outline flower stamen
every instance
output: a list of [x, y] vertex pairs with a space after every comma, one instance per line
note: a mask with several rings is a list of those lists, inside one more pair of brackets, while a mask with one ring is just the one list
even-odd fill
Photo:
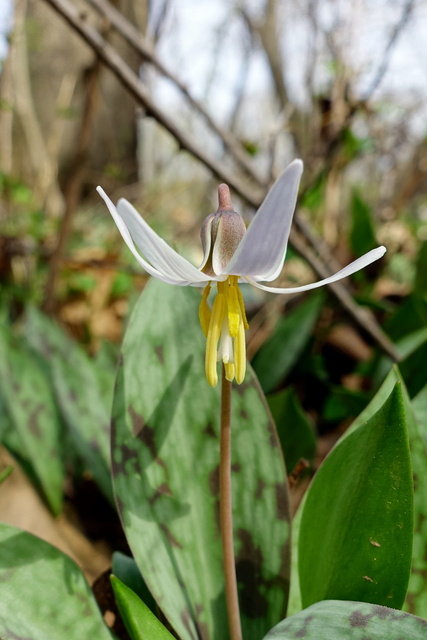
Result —
[[242, 293], [237, 285], [237, 283], [235, 288], [237, 292], [238, 299], [240, 307], [241, 316], [243, 321], [244, 329], [247, 330], [249, 329], [249, 324], [247, 320], [244, 303], [244, 302]]
[[199, 310], [199, 315], [202, 328], [207, 338], [205, 365], [206, 376], [210, 385], [215, 387], [218, 381], [217, 362], [223, 361], [227, 380], [231, 381], [235, 378], [239, 385], [244, 380], [246, 369], [246, 359], [245, 330], [248, 326], [244, 308], [243, 298], [238, 286], [238, 276], [229, 276], [226, 281], [217, 281], [218, 293], [213, 304], [211, 313], [206, 301], [211, 289], [210, 283], [204, 290]]
[[207, 302], [207, 299], [210, 293], [211, 289], [211, 284], [209, 283], [205, 288], [203, 292], [202, 299], [199, 308], [199, 320], [205, 337], [207, 337], [208, 333], [209, 326], [211, 318], [211, 310]]
[[235, 377], [235, 365], [232, 363], [224, 363], [225, 372], [225, 376], [228, 381], [233, 381]]
[[213, 305], [207, 336], [206, 357], [205, 366], [206, 374], [208, 381], [211, 386], [216, 386], [218, 380], [216, 364], [217, 360], [217, 346], [221, 331], [224, 311], [224, 294], [218, 292]]
[[237, 284], [237, 276], [230, 276], [228, 279], [229, 288], [228, 289], [227, 305], [228, 325], [230, 335], [232, 338], [236, 338], [238, 334], [241, 317], [241, 308], [239, 300]]

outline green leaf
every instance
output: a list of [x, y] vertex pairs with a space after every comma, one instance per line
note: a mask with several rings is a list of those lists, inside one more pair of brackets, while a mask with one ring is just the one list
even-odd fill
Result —
[[425, 445], [427, 446], [427, 385], [412, 399], [412, 406], [417, 423], [420, 433]]
[[414, 293], [425, 299], [427, 288], [427, 242], [424, 240], [418, 253], [416, 264], [416, 273], [414, 285]]
[[154, 612], [156, 609], [156, 605], [154, 600], [146, 585], [144, 580], [133, 558], [119, 552], [114, 552], [112, 560], [112, 573], [128, 587]]
[[383, 325], [384, 329], [394, 342], [398, 341], [410, 334], [425, 328], [427, 324], [427, 302], [414, 294], [409, 296], [400, 301], [392, 315]]
[[422, 344], [399, 363], [399, 368], [408, 390], [410, 397], [415, 397], [427, 383], [427, 370], [425, 366], [427, 359], [427, 338]]
[[0, 523], [0, 637], [24, 640], [81, 640], [86, 639], [111, 640], [111, 635], [104, 622], [89, 586], [77, 565], [67, 556], [49, 544], [30, 534], [14, 527]]
[[[424, 365], [427, 357], [427, 327], [407, 335], [396, 343], [395, 346], [402, 359], [399, 364], [399, 368], [411, 399], [427, 384], [427, 370]], [[376, 381], [382, 382], [392, 366], [392, 360], [388, 357], [383, 357], [379, 362], [377, 369], [374, 376]]]
[[412, 463], [414, 494], [414, 541], [411, 573], [404, 609], [422, 617], [427, 617], [427, 567], [425, 561], [427, 554], [427, 537], [424, 524], [427, 516], [427, 437], [425, 416], [418, 411], [418, 402], [410, 401], [398, 368], [394, 366], [376, 395], [368, 406], [351, 426], [345, 435], [352, 432], [367, 421], [380, 407], [392, 391], [396, 382], [400, 382], [402, 386], [403, 397]]
[[351, 228], [349, 238], [351, 249], [356, 256], [366, 253], [378, 245], [376, 240], [371, 208], [367, 204], [356, 190], [352, 193], [351, 206]]
[[174, 640], [174, 637], [135, 593], [114, 575], [111, 575], [111, 581], [120, 615], [132, 640]]
[[289, 388], [267, 398], [278, 432], [285, 459], [287, 469], [291, 472], [301, 459], [313, 460], [316, 448], [316, 438], [312, 421], [304, 411], [293, 388]]
[[282, 621], [265, 636], [264, 640], [384, 640], [424, 640], [427, 636], [427, 622], [420, 618], [391, 608], [363, 602], [353, 602], [329, 600], [317, 603], [302, 611]]
[[[170, 623], [182, 640], [199, 637], [221, 640], [228, 635], [218, 514], [219, 422], [220, 390], [209, 388], [204, 375], [205, 340], [198, 322], [199, 292], [191, 288], [172, 287], [153, 280], [147, 286], [133, 312], [124, 341], [113, 406], [112, 459], [115, 493], [125, 532], [134, 557], [149, 588]], [[253, 374], [249, 369], [244, 383], [233, 390], [232, 408], [233, 450], [233, 502], [236, 560], [244, 637], [260, 637], [285, 615], [289, 581], [289, 520], [286, 474], [275, 428]]]
[[412, 474], [401, 385], [397, 382], [392, 392], [383, 405], [365, 424], [342, 439], [327, 457], [317, 473], [308, 491], [302, 515], [299, 539], [299, 563], [301, 592], [303, 607], [324, 599], [358, 600], [400, 608], [404, 602], [410, 573], [413, 535], [413, 505]]
[[276, 387], [286, 376], [298, 360], [309, 339], [316, 321], [320, 313], [324, 299], [323, 291], [312, 294], [307, 300], [281, 319], [272, 335], [255, 354], [252, 364], [265, 393], [273, 391]]
[[368, 394], [364, 391], [348, 389], [348, 388], [335, 385], [330, 385], [330, 392], [327, 396], [325, 401], [322, 418], [326, 421], [337, 423], [348, 419], [352, 416], [357, 416], [367, 405], [369, 398]]
[[[53, 512], [58, 513], [61, 509], [64, 474], [61, 446], [62, 426], [50, 385], [38, 361], [25, 345], [3, 326], [0, 331], [0, 392], [12, 427], [17, 436], [13, 440], [19, 450], [12, 451], [32, 468], [30, 472]], [[10, 442], [7, 432], [5, 442]]]
[[109, 453], [110, 417], [114, 380], [114, 367], [111, 367], [110, 383], [105, 381], [106, 372], [98, 373], [96, 365], [86, 354], [60, 327], [34, 308], [29, 308], [26, 315], [25, 330], [26, 337], [33, 349], [44, 358], [50, 372], [50, 377], [61, 411], [77, 452], [93, 476], [106, 497], [113, 503], [111, 480], [109, 466]]
[[291, 573], [290, 588], [288, 604], [287, 616], [290, 616], [298, 612], [302, 609], [301, 594], [299, 574], [299, 566], [298, 545], [301, 520], [306, 494], [305, 493], [292, 520], [291, 558]]

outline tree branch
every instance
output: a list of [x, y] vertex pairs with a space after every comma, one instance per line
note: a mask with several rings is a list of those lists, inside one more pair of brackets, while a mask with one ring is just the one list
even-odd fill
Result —
[[371, 84], [362, 98], [363, 101], [367, 101], [372, 95], [382, 81], [388, 68], [392, 52], [397, 42], [399, 37], [410, 17], [415, 4], [415, 0], [408, 0], [404, 6], [399, 20], [392, 31], [389, 41], [384, 52], [384, 55], [380, 66]]
[[190, 104], [204, 119], [208, 125], [221, 140], [224, 146], [239, 166], [254, 180], [260, 185], [265, 187], [266, 185], [254, 167], [250, 157], [240, 143], [231, 132], [220, 127], [214, 120], [201, 102], [194, 98], [184, 83], [159, 60], [151, 46], [136, 28], [107, 0], [87, 0], [104, 18], [110, 22], [112, 27], [143, 57], [145, 61], [153, 65], [155, 69], [174, 84]]
[[[178, 127], [162, 109], [154, 103], [138, 77], [129, 67], [116, 52], [102, 37], [97, 30], [91, 27], [68, 0], [43, 0], [54, 8], [81, 36], [116, 76], [121, 83], [147, 111], [154, 118], [176, 139], [180, 147], [187, 151], [208, 168], [217, 179], [228, 184], [246, 203], [255, 208], [259, 206], [262, 198], [240, 182], [234, 175], [229, 172], [224, 162], [219, 162], [206, 153], [203, 148], [194, 143], [188, 135]], [[375, 319], [357, 305], [345, 287], [340, 282], [328, 285], [357, 323], [363, 327], [380, 346], [383, 350], [395, 360], [400, 359], [393, 345], [382, 331]], [[291, 233], [290, 241], [293, 246], [307, 261], [313, 269], [322, 279], [332, 274], [327, 267], [316, 257], [312, 250], [308, 248], [294, 228]]]

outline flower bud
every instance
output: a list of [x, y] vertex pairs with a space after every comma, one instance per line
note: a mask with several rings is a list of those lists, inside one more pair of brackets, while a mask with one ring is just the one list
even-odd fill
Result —
[[204, 273], [214, 275], [221, 275], [235, 252], [246, 231], [246, 226], [240, 214], [233, 210], [229, 189], [227, 185], [221, 184], [218, 188], [219, 206], [217, 211], [207, 216], [202, 225], [201, 234], [201, 238], [204, 255], [204, 259], [200, 268]]

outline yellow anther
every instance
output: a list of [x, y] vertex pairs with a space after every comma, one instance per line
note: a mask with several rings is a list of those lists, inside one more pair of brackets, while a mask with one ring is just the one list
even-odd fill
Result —
[[225, 376], [228, 381], [233, 381], [235, 376], [235, 367], [233, 363], [224, 363], [225, 372]]
[[247, 330], [249, 329], [249, 324], [247, 320], [244, 303], [243, 296], [241, 291], [237, 285], [236, 289], [239, 302], [242, 319], [243, 321], [244, 329]]
[[211, 288], [210, 282], [204, 290], [199, 308], [199, 317], [202, 329], [207, 339], [205, 363], [205, 369], [207, 380], [211, 386], [216, 386], [218, 381], [217, 366], [218, 359], [223, 361], [227, 380], [232, 381], [234, 378], [239, 385], [244, 379], [246, 370], [246, 356], [245, 331], [248, 327], [242, 294], [238, 286], [238, 276], [229, 276], [226, 281], [217, 281], [218, 292], [213, 304], [211, 312], [207, 301]]
[[238, 291], [237, 286], [233, 286], [230, 282], [230, 285], [227, 290], [227, 308], [228, 324], [229, 332], [232, 338], [235, 338], [237, 335], [239, 330], [239, 326], [241, 319], [241, 308], [239, 302]]
[[246, 354], [245, 331], [243, 321], [242, 321], [239, 326], [238, 334], [234, 342], [234, 356], [235, 372], [236, 382], [240, 385], [243, 381], [245, 376], [246, 370]]
[[217, 284], [218, 293], [222, 293], [224, 294], [226, 293], [226, 289], [228, 286], [228, 281], [226, 280], [224, 281], [218, 281]]
[[205, 368], [207, 379], [210, 385], [214, 387], [218, 383], [217, 366], [217, 347], [223, 321], [225, 309], [225, 305], [224, 294], [218, 293], [214, 302], [207, 337]]
[[205, 288], [203, 292], [202, 299], [199, 306], [199, 318], [202, 329], [206, 338], [208, 333], [211, 316], [211, 311], [209, 306], [207, 302], [207, 299], [210, 293], [211, 289], [211, 284], [208, 284]]

